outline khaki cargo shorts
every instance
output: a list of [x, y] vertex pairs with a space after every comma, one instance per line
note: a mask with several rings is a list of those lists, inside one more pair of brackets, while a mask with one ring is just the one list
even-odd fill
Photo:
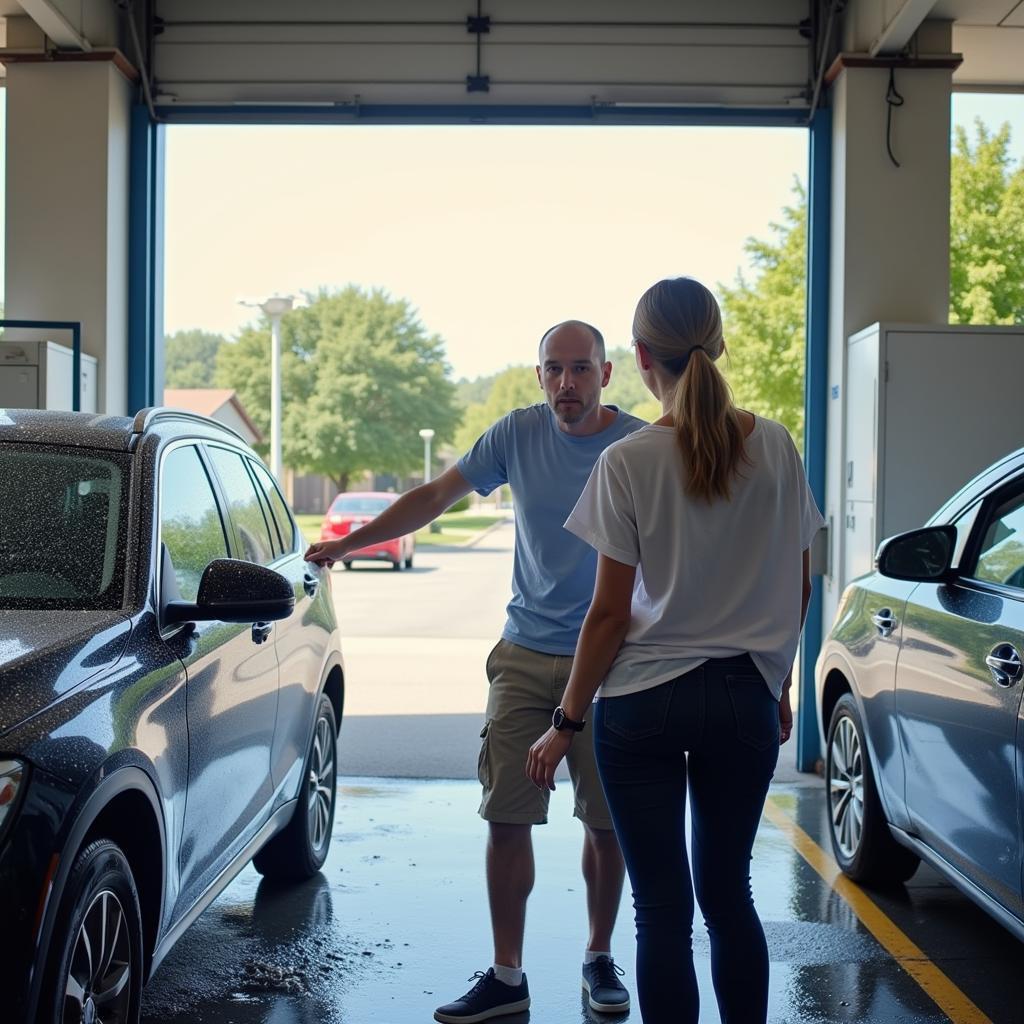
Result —
[[[490, 685], [478, 769], [483, 795], [479, 813], [487, 821], [508, 824], [546, 824], [550, 792], [537, 788], [526, 774], [526, 761], [530, 747], [550, 727], [552, 712], [561, 703], [572, 664], [572, 656], [544, 655], [501, 639], [487, 658], [486, 669]], [[611, 830], [613, 826], [594, 758], [593, 722], [588, 719], [586, 728], [575, 736], [566, 757], [575, 795], [574, 815], [591, 828]]]

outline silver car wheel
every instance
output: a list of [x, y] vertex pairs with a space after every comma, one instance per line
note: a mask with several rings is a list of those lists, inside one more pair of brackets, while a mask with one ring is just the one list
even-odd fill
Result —
[[307, 812], [310, 843], [315, 853], [319, 854], [330, 838], [328, 830], [335, 793], [335, 768], [334, 741], [332, 724], [325, 715], [317, 720], [308, 780], [308, 799]]
[[832, 830], [838, 846], [845, 857], [853, 859], [859, 848], [863, 831], [864, 807], [864, 775], [863, 754], [859, 737], [853, 721], [844, 715], [837, 723], [831, 739], [829, 783], [829, 799]]
[[71, 959], [65, 986], [64, 1008], [62, 1018], [66, 1024], [122, 1024], [128, 1020], [131, 1001], [131, 947], [127, 922], [123, 908], [117, 896], [111, 890], [102, 890], [93, 900], [83, 919]]

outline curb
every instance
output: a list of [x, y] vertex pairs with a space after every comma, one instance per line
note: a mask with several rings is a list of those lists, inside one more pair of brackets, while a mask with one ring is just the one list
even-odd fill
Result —
[[487, 527], [467, 540], [457, 544], [450, 545], [451, 547], [466, 548], [474, 546], [494, 531], [514, 521], [514, 516], [506, 516]]

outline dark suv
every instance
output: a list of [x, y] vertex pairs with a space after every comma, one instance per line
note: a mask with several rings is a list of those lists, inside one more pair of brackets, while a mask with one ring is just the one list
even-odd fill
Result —
[[343, 668], [328, 579], [302, 559], [303, 541], [275, 481], [245, 442], [222, 424], [185, 413], [155, 408], [127, 418], [0, 409], [0, 987], [5, 1021], [134, 1023], [139, 1017], [142, 986], [177, 939], [249, 861], [272, 879], [302, 879], [317, 872], [328, 853], [335, 807], [336, 736], [343, 709]]

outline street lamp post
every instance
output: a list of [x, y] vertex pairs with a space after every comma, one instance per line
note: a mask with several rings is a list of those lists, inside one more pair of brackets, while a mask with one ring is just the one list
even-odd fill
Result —
[[272, 344], [271, 351], [271, 384], [270, 467], [273, 475], [280, 480], [282, 469], [281, 423], [281, 333], [280, 328], [281, 318], [293, 308], [293, 296], [279, 296], [275, 295], [261, 302], [243, 302], [244, 305], [259, 308], [271, 321]]
[[424, 428], [419, 431], [419, 436], [424, 440], [424, 483], [429, 483], [431, 479], [431, 441], [435, 434], [434, 429]]
[[[435, 430], [428, 428], [424, 428], [419, 431], [419, 436], [423, 439], [424, 445], [424, 484], [429, 483], [431, 479], [431, 441], [435, 434]], [[429, 528], [429, 533], [437, 533], [441, 531], [436, 521], [431, 521]]]

